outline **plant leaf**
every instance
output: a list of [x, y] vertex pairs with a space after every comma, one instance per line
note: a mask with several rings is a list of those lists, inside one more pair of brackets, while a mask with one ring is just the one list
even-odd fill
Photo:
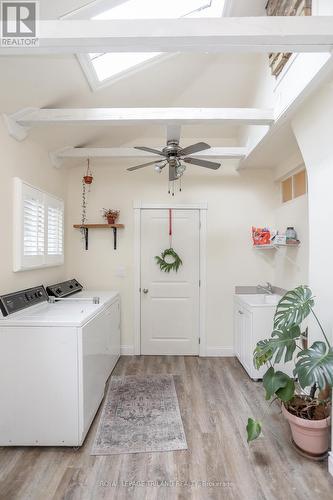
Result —
[[249, 417], [248, 422], [246, 427], [247, 433], [247, 441], [248, 443], [258, 438], [261, 433], [261, 423]]
[[[266, 400], [269, 400], [275, 394], [281, 399], [285, 401], [291, 399], [294, 393], [294, 382], [289, 376], [284, 373], [280, 371], [275, 372], [274, 368], [270, 367], [267, 371], [263, 377], [263, 385], [266, 391]], [[282, 389], [285, 389], [285, 391], [281, 391], [279, 396], [278, 391]], [[292, 388], [292, 394], [290, 398], [289, 396]]]
[[292, 290], [287, 292], [282, 298], [278, 304], [274, 318], [274, 329], [279, 330], [282, 328], [290, 329], [293, 325], [300, 325], [303, 320], [311, 313], [311, 309], [314, 305], [314, 301], [312, 296], [312, 292], [310, 288], [306, 286], [300, 286]]
[[304, 388], [311, 386], [315, 383], [317, 383], [320, 389], [324, 389], [326, 385], [333, 385], [333, 348], [328, 346], [323, 342], [318, 341], [313, 343], [310, 348], [299, 352], [297, 357], [299, 358], [294, 369], [294, 375], [298, 377], [301, 387]]
[[270, 339], [266, 339], [258, 342], [255, 349], [253, 353], [253, 363], [256, 369], [258, 370], [262, 366], [268, 362], [272, 358], [273, 354], [272, 348], [271, 346]]
[[301, 331], [298, 325], [296, 325], [289, 329], [289, 330], [283, 327], [277, 330], [274, 330], [272, 334], [272, 338], [263, 340], [258, 342], [253, 354], [253, 360], [254, 366], [258, 369], [270, 360], [274, 358], [273, 364], [280, 362], [285, 350], [284, 362], [290, 361], [296, 348], [296, 341], [301, 335]]
[[274, 363], [279, 363], [281, 360], [285, 351], [284, 361], [285, 363], [291, 360], [293, 356], [294, 352], [296, 348], [296, 340], [300, 338], [301, 332], [299, 325], [295, 325], [288, 329], [283, 326], [276, 330], [272, 331], [272, 339], [270, 339], [270, 345], [274, 355], [276, 352]]
[[286, 379], [286, 383], [285, 387], [278, 389], [275, 393], [278, 398], [284, 402], [290, 401], [294, 396], [295, 392], [295, 384], [293, 380], [291, 378], [284, 374], [288, 379]]

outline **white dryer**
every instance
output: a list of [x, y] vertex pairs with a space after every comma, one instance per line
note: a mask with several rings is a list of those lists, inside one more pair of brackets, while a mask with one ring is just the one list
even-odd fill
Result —
[[80, 446], [83, 442], [104, 395], [105, 385], [120, 355], [120, 303], [119, 294], [115, 291], [92, 292], [82, 291], [82, 286], [74, 279], [66, 282], [48, 287], [48, 292], [53, 295], [52, 304], [44, 288], [40, 286], [0, 297], [0, 366], [0, 446], [26, 445], [31, 446]]

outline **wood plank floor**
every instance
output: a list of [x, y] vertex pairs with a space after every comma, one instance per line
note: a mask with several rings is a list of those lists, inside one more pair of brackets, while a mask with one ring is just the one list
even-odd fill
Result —
[[333, 481], [327, 470], [327, 462], [315, 463], [298, 456], [291, 446], [288, 428], [281, 415], [277, 405], [270, 409], [271, 420], [265, 423], [265, 436], [249, 447], [246, 442], [245, 429], [248, 415], [261, 419], [268, 406], [263, 397], [262, 384], [252, 382], [234, 358], [208, 358], [161, 356], [121, 357], [114, 371], [116, 375], [169, 373], [174, 375], [177, 392], [189, 449], [185, 451], [96, 457], [89, 455], [100, 413], [96, 418], [83, 447], [77, 451], [70, 448], [0, 448], [0, 500], [39, 500], [60, 499], [91, 500], [109, 499], [164, 500], [189, 499], [204, 500], [208, 499], [271, 500], [320, 500], [333, 498]]

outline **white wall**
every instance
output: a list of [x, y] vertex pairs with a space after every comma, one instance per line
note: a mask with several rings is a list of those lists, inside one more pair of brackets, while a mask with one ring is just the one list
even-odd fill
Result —
[[[332, 230], [333, 210], [332, 196], [333, 176], [333, 160], [332, 121], [333, 107], [333, 85], [326, 85], [314, 96], [306, 102], [293, 120], [292, 126], [306, 165], [308, 174], [309, 218], [310, 235], [309, 240], [309, 282], [316, 297], [316, 309], [323, 322], [324, 327], [332, 339], [333, 323], [332, 292], [333, 268], [333, 234]], [[322, 338], [320, 331], [312, 328], [312, 337]]]
[[295, 199], [280, 205], [276, 212], [276, 227], [283, 233], [288, 226], [292, 226], [296, 229], [298, 237], [302, 245], [298, 248], [280, 248], [276, 251], [275, 260], [274, 284], [287, 290], [292, 289], [299, 285], [308, 285], [308, 198], [306, 194]]
[[[333, 161], [332, 121], [333, 107], [333, 87], [332, 83], [325, 86], [314, 96], [306, 102], [293, 120], [293, 129], [306, 164], [308, 173], [309, 193], [309, 225], [310, 229], [309, 246], [310, 251], [309, 264], [309, 282], [315, 296], [316, 312], [320, 319], [326, 333], [332, 342], [333, 335], [332, 281], [333, 277], [333, 235], [332, 231], [333, 209], [332, 197], [333, 175], [332, 165]], [[314, 320], [310, 323], [310, 340], [324, 339]], [[333, 476], [333, 455], [330, 451], [329, 464], [329, 471]]]
[[275, 214], [275, 226], [280, 232], [284, 232], [288, 226], [293, 226], [297, 232], [298, 238], [301, 242], [300, 248], [279, 248], [276, 252], [274, 266], [274, 284], [279, 287], [289, 290], [301, 284], [308, 284], [309, 276], [308, 270], [309, 264], [309, 234], [308, 211], [308, 196], [304, 195], [282, 204], [281, 181], [304, 166], [304, 160], [298, 151], [285, 162], [279, 165], [275, 170], [275, 178], [279, 191], [279, 202]]
[[1, 153], [0, 172], [1, 177], [0, 188], [0, 236], [1, 240], [0, 255], [0, 294], [6, 293], [42, 284], [49, 284], [60, 281], [64, 278], [64, 266], [31, 271], [27, 271], [15, 273], [12, 271], [13, 267], [13, 177], [17, 176], [28, 182], [57, 196], [65, 198], [65, 190], [64, 173], [51, 167], [47, 153], [40, 145], [34, 144], [30, 139], [20, 144], [10, 137], [0, 118], [0, 149]]
[[[95, 179], [89, 198], [88, 214], [90, 222], [101, 222], [100, 209], [104, 207], [120, 208], [121, 212], [120, 221], [125, 224], [125, 229], [118, 232], [119, 240], [117, 252], [113, 250], [112, 232], [108, 230], [91, 230], [89, 236], [89, 251], [84, 250], [79, 231], [72, 228], [73, 223], [79, 223], [81, 218], [81, 178], [85, 167], [70, 169], [68, 173], [67, 264], [67, 277], [75, 277], [88, 288], [117, 289], [121, 291], [123, 304], [122, 327], [122, 344], [133, 348], [133, 259], [134, 251], [133, 228], [133, 200], [155, 203], [162, 202], [193, 203], [208, 200], [207, 283], [207, 324], [208, 352], [230, 353], [233, 342], [233, 328], [232, 305], [234, 286], [239, 285], [254, 285], [262, 281], [272, 281], [274, 256], [254, 251], [251, 246], [250, 231], [252, 224], [260, 226], [273, 225], [274, 213], [277, 203], [277, 191], [269, 171], [247, 171], [239, 173], [225, 167], [222, 174], [213, 172], [197, 173], [200, 169], [190, 167], [193, 173], [187, 172], [184, 177], [184, 191], [176, 195], [173, 201], [167, 193], [167, 179], [165, 175], [160, 176], [149, 169], [132, 173], [126, 172], [127, 162], [123, 160], [113, 164], [93, 166]], [[119, 267], [124, 267], [126, 276], [122, 278], [116, 276]]]
[[320, 16], [327, 15], [333, 15], [333, 5], [332, 0], [312, 0], [312, 15], [316, 15]]
[[[251, 105], [254, 107], [261, 108], [274, 109], [275, 105], [275, 97], [273, 92], [275, 83], [275, 78], [272, 76], [267, 54], [264, 54], [260, 56], [257, 73], [257, 82]], [[246, 139], [246, 144], [250, 151], [259, 143], [269, 130], [268, 126], [249, 126], [244, 129], [244, 137], [240, 139], [243, 143]]]

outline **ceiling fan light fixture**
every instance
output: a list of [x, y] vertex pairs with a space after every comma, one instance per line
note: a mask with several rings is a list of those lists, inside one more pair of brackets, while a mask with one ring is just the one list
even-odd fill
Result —
[[179, 163], [179, 164], [176, 168], [176, 174], [179, 179], [183, 174], [184, 174], [186, 170], [186, 166], [183, 164]]

